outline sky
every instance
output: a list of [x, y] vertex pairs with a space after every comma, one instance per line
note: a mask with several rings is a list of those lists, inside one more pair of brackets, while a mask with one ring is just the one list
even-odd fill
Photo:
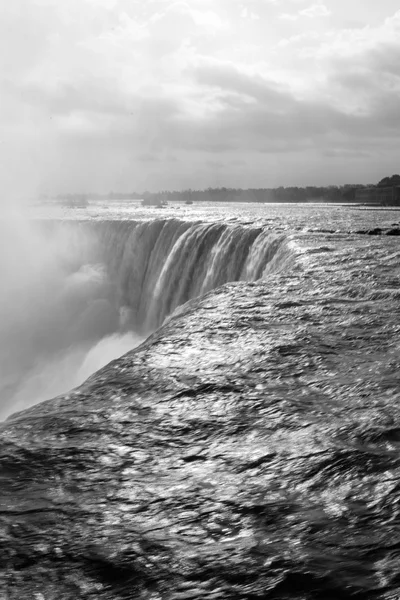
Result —
[[151, 0], [14, 0], [0, 4], [0, 181], [4, 195], [85, 191], [97, 192], [222, 187], [263, 187], [370, 183], [400, 171], [400, 12], [397, 0]]

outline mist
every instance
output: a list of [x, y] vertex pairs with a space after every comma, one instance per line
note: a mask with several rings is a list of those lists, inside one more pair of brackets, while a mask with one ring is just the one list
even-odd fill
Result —
[[126, 308], [120, 306], [117, 294], [110, 281], [104, 265], [95, 262], [94, 248], [95, 240], [76, 223], [67, 225], [30, 221], [16, 216], [0, 221], [2, 248], [0, 255], [0, 275], [2, 286], [0, 298], [0, 419], [34, 404], [67, 391], [80, 384], [93, 372], [137, 345], [141, 340], [130, 328]]

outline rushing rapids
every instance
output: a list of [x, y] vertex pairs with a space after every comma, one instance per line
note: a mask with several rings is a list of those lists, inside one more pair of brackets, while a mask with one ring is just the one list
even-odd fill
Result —
[[[10, 417], [0, 429], [0, 593], [8, 600], [132, 600], [329, 600], [346, 599], [397, 600], [400, 591], [399, 552], [400, 453], [399, 252], [398, 239], [350, 235], [343, 232], [275, 235], [257, 227], [162, 220], [153, 224], [81, 223], [75, 227], [93, 231], [93, 242], [82, 248], [78, 234], [74, 260], [61, 260], [67, 271], [84, 263], [103, 265], [108, 289], [99, 296], [130, 312], [126, 319], [142, 330], [163, 323], [143, 344], [101, 369], [75, 390]], [[170, 277], [179, 272], [192, 281], [180, 288], [180, 277], [170, 286]], [[238, 262], [234, 267], [229, 258], [245, 237]], [[150, 293], [159, 286], [165, 296]], [[200, 248], [203, 234], [209, 240]]]

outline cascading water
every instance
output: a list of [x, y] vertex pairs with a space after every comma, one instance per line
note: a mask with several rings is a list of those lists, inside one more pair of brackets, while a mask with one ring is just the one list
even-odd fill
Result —
[[180, 305], [227, 282], [238, 281], [254, 281], [263, 277], [271, 261], [279, 254], [281, 266], [287, 260], [286, 237], [264, 229], [217, 223], [185, 222], [173, 219], [139, 223], [125, 222], [121, 223], [109, 222], [95, 223], [100, 259], [105, 264], [114, 287], [118, 292], [120, 305], [130, 309], [135, 330], [146, 334], [162, 324], [163, 320]]
[[189, 222], [172, 219], [150, 221], [50, 222], [16, 223], [14, 227], [4, 223], [0, 226], [4, 247], [15, 249], [11, 257], [3, 253], [0, 259], [0, 274], [3, 285], [0, 307], [0, 330], [2, 341], [0, 357], [0, 418], [37, 402], [66, 391], [79, 384], [98, 368], [134, 347], [180, 305], [227, 282], [238, 281], [254, 281], [264, 276], [272, 265], [274, 270], [285, 265], [289, 257], [285, 237], [256, 227], [217, 223]]

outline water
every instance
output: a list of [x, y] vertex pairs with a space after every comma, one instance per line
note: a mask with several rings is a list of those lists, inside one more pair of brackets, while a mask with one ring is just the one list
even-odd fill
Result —
[[[42, 400], [59, 394], [80, 384], [94, 371], [139, 343], [182, 304], [215, 288], [227, 281], [254, 281], [277, 269], [284, 269], [290, 253], [289, 249], [295, 235], [298, 242], [306, 240], [306, 234], [314, 234], [313, 243], [321, 239], [321, 246], [336, 233], [339, 239], [363, 228], [390, 227], [397, 221], [398, 212], [389, 210], [363, 210], [359, 208], [323, 205], [196, 204], [192, 206], [176, 204], [163, 209], [144, 208], [138, 202], [95, 202], [86, 209], [65, 209], [58, 207], [34, 207], [26, 217], [4, 222], [1, 233], [4, 247], [0, 262], [0, 272], [3, 288], [0, 300], [0, 324], [2, 339], [0, 354], [1, 395], [0, 418]], [[367, 242], [369, 257], [375, 245], [379, 253], [391, 252], [391, 239], [382, 238]], [[362, 250], [366, 241], [352, 235], [354, 251]], [[297, 244], [297, 253], [302, 253], [301, 244]]]
[[[393, 599], [400, 597], [398, 564], [400, 332], [400, 250], [398, 237], [357, 234], [359, 230], [398, 225], [400, 212], [324, 206], [192, 206], [155, 211], [116, 203], [113, 207], [93, 206], [87, 212], [69, 211], [61, 224], [54, 215], [10, 234], [6, 244], [12, 249], [12, 269], [3, 269], [2, 278], [15, 301], [3, 302], [3, 327], [12, 323], [2, 361], [23, 357], [27, 366], [40, 348], [42, 378], [47, 380], [59, 368], [44, 368], [60, 349], [81, 352], [71, 374], [81, 377], [119, 353], [118, 343], [128, 346], [151, 334], [135, 351], [101, 369], [76, 390], [36, 406], [1, 425], [0, 444], [1, 559], [0, 588], [13, 600], [40, 594], [45, 598], [113, 600], [142, 599], [284, 600]], [[22, 372], [24, 385], [32, 390], [31, 382]]]
[[272, 260], [281, 255], [284, 264], [286, 240], [281, 233], [272, 231], [259, 224], [247, 223], [198, 221], [195, 210], [190, 220], [170, 218], [163, 214], [139, 214], [137, 219], [126, 219], [126, 208], [114, 205], [114, 219], [104, 219], [103, 211], [110, 210], [100, 206], [98, 216], [79, 220], [79, 213], [71, 212], [68, 219], [48, 219], [3, 221], [2, 240], [14, 252], [2, 254], [0, 266], [1, 277], [4, 284], [0, 312], [0, 324], [3, 343], [0, 355], [1, 395], [0, 418], [80, 385], [93, 372], [111, 360], [139, 344], [182, 304], [211, 290], [228, 281], [253, 281], [262, 277]]

